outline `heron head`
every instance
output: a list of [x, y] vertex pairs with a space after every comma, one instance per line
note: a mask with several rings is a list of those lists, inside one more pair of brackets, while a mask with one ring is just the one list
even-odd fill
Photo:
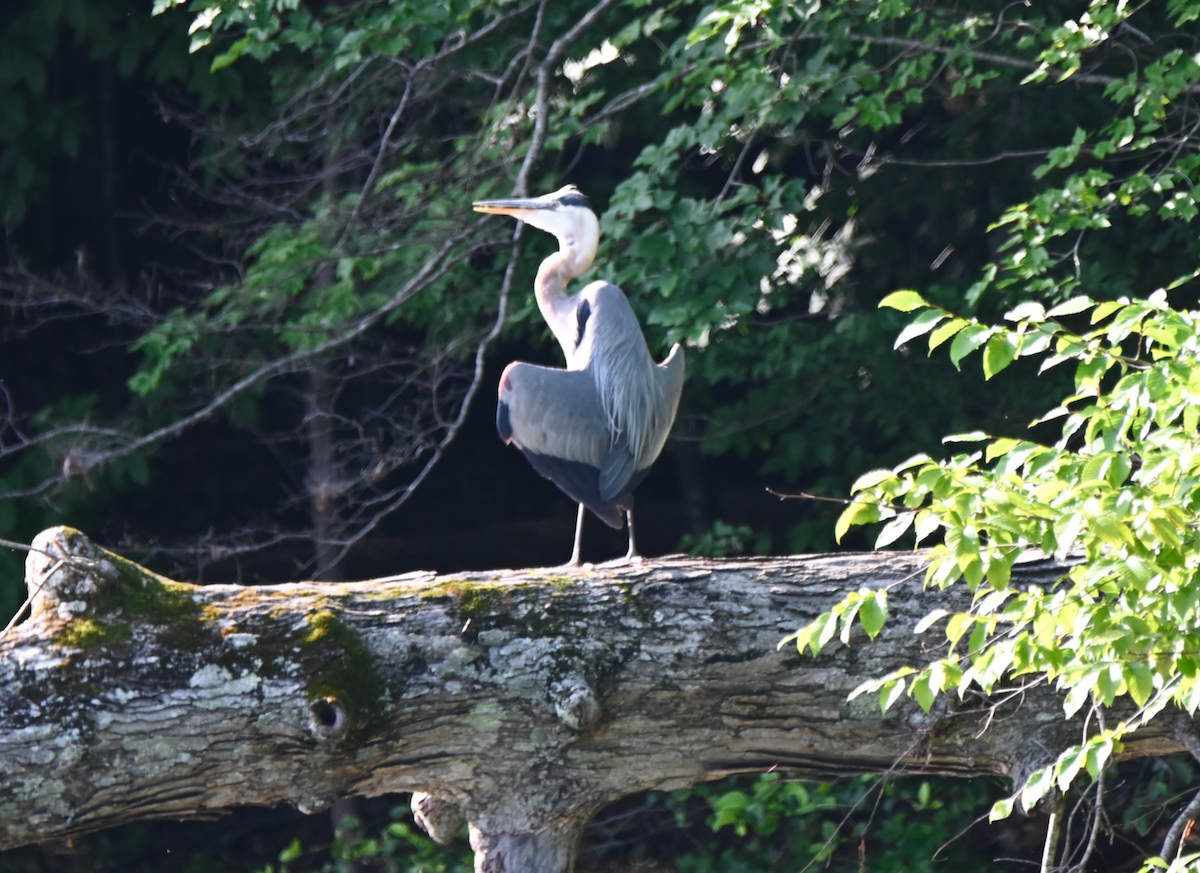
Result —
[[594, 257], [599, 236], [599, 224], [588, 199], [572, 184], [536, 198], [480, 201], [473, 203], [473, 209], [478, 212], [512, 216], [555, 236], [563, 249], [590, 262]]

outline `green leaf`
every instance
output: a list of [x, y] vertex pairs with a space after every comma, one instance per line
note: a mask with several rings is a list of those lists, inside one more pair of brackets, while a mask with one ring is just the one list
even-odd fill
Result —
[[878, 506], [874, 504], [860, 503], [856, 502], [851, 504], [842, 512], [835, 526], [835, 538], [838, 543], [853, 524], [861, 525], [871, 523], [880, 520], [880, 511]]
[[1122, 298], [1121, 300], [1103, 302], [1097, 305], [1094, 310], [1091, 317], [1091, 323], [1095, 324], [1103, 320], [1124, 306], [1129, 303], [1127, 299]]
[[930, 711], [936, 699], [937, 689], [931, 686], [930, 676], [928, 672], [922, 672], [912, 683], [910, 693], [925, 712]]
[[879, 308], [890, 308], [905, 312], [909, 312], [929, 305], [919, 293], [913, 290], [898, 290], [886, 296], [879, 304]]
[[851, 493], [858, 493], [874, 487], [888, 481], [896, 480], [898, 478], [892, 470], [885, 468], [881, 468], [870, 471], [859, 476], [851, 486]]
[[836, 632], [838, 624], [838, 616], [836, 612], [832, 611], [819, 616], [812, 624], [813, 632], [813, 638], [810, 644], [814, 655], [819, 654], [820, 649], [832, 640]]
[[985, 379], [989, 380], [995, 375], [1007, 367], [1016, 358], [1019, 345], [1019, 338], [1012, 334], [999, 334], [989, 337], [983, 356], [983, 368]]
[[794, 642], [799, 654], [803, 654], [806, 648], [811, 645], [811, 641], [813, 626], [810, 624], [780, 641], [779, 648], [789, 642]]
[[915, 540], [918, 545], [935, 532], [941, 527], [941, 521], [935, 514], [926, 510], [918, 511], [915, 526]]
[[1043, 767], [1033, 772], [1028, 778], [1020, 793], [1021, 802], [1024, 809], [1031, 810], [1054, 786], [1053, 767]]
[[1098, 694], [1100, 703], [1106, 706], [1111, 706], [1116, 697], [1125, 689], [1126, 684], [1122, 676], [1122, 672], [1119, 666], [1114, 664], [1100, 671], [1097, 677], [1096, 690]]
[[949, 435], [942, 438], [942, 443], [962, 443], [979, 442], [992, 439], [987, 433], [980, 431], [971, 431], [973, 432]]
[[1154, 674], [1149, 664], [1140, 661], [1125, 666], [1125, 677], [1129, 693], [1139, 707], [1145, 705], [1154, 691]]
[[1007, 818], [1012, 814], [1015, 804], [1016, 796], [995, 801], [989, 815], [989, 822], [993, 822]]
[[1060, 790], [1064, 792], [1068, 790], [1081, 770], [1086, 759], [1087, 751], [1085, 747], [1073, 747], [1063, 752], [1059, 757], [1055, 767], [1057, 785]]
[[929, 340], [929, 349], [930, 353], [939, 346], [971, 324], [968, 320], [960, 318], [955, 318], [939, 326], [931, 334]]
[[875, 549], [883, 549], [897, 540], [912, 527], [916, 514], [912, 512], [903, 512], [885, 526], [878, 535], [875, 545]]
[[945, 609], [935, 609], [923, 617], [914, 628], [913, 633], [918, 635], [923, 633], [939, 620], [949, 614]]
[[1083, 294], [1072, 298], [1052, 308], [1046, 313], [1046, 317], [1051, 318], [1075, 314], [1085, 311], [1095, 305], [1093, 300]]
[[921, 336], [930, 331], [941, 321], [945, 319], [946, 315], [937, 309], [931, 309], [921, 313], [908, 325], [901, 331], [894, 343], [894, 348], [897, 349], [913, 338]]
[[957, 613], [952, 615], [947, 623], [945, 631], [946, 636], [952, 648], [956, 646], [968, 629], [972, 627], [975, 621], [975, 617], [968, 613]]
[[1098, 742], [1094, 741], [1088, 744], [1085, 765], [1088, 773], [1094, 779], [1098, 778], [1117, 746], [1111, 738]]
[[951, 344], [950, 353], [951, 362], [958, 368], [961, 360], [967, 355], [985, 343], [992, 335], [995, 329], [977, 324], [972, 324], [959, 331]]
[[1008, 453], [1020, 443], [1020, 440], [1009, 438], [1002, 438], [993, 441], [986, 450], [985, 455], [985, 460], [989, 462]]
[[252, 38], [247, 36], [232, 44], [228, 50], [214, 58], [210, 67], [210, 72], [214, 73], [234, 63], [244, 52], [251, 44]]
[[898, 473], [917, 465], [926, 463], [932, 460], [928, 454], [922, 452], [907, 459], [894, 467], [893, 472]]
[[281, 851], [278, 856], [279, 861], [286, 864], [297, 859], [303, 854], [303, 850], [301, 842], [299, 838], [295, 838], [292, 842]]
[[887, 614], [887, 592], [883, 590], [878, 590], [873, 592], [871, 596], [864, 600], [860, 607], [858, 615], [861, 623], [868, 635], [872, 640], [879, 634], [886, 620]]
[[1035, 301], [1027, 301], [1015, 307], [1004, 316], [1006, 320], [1017, 322], [1025, 321], [1038, 322], [1044, 321], [1047, 315], [1043, 305]]
[[882, 713], [886, 714], [888, 710], [904, 693], [906, 685], [906, 680], [902, 678], [898, 678], [885, 682], [881, 688], [880, 697], [880, 704]]

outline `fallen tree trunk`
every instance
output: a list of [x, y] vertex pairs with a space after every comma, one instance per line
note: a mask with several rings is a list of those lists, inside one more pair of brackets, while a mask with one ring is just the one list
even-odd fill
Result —
[[[308, 812], [348, 795], [416, 791], [414, 809], [435, 837], [444, 837], [467, 818], [480, 872], [547, 873], [570, 870], [578, 834], [592, 813], [617, 798], [650, 788], [670, 789], [733, 773], [779, 768], [814, 777], [870, 772], [1023, 775], [1078, 739], [1052, 692], [1038, 687], [997, 708], [986, 699], [926, 714], [907, 699], [882, 716], [874, 694], [846, 701], [859, 682], [928, 657], [911, 626], [931, 609], [966, 605], [942, 592], [922, 592], [920, 553], [883, 553], [719, 561], [668, 558], [630, 566], [396, 577], [359, 583], [248, 587], [173, 583], [97, 547], [76, 531], [57, 527], [38, 536], [26, 568], [34, 615], [0, 642], [0, 843], [5, 847], [88, 832], [139, 818], [202, 816], [234, 805], [291, 803]], [[831, 646], [816, 660], [777, 643], [850, 589], [891, 585], [891, 620], [879, 638]], [[1126, 756], [1163, 754], [1181, 749], [1167, 717], [1131, 737]], [[1053, 582], [1062, 568], [1043, 562], [1018, 566], [1018, 584]]]

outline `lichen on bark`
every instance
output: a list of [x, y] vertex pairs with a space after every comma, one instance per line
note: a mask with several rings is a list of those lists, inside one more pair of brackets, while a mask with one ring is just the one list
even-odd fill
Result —
[[[346, 795], [410, 791], [430, 799], [417, 804], [450, 822], [455, 808], [470, 823], [480, 871], [564, 873], [581, 824], [599, 807], [631, 792], [684, 786], [733, 773], [783, 769], [809, 777], [899, 771], [962, 775], [1024, 771], [1031, 749], [1052, 757], [1076, 736], [1051, 689], [1035, 688], [989, 722], [987, 704], [924, 713], [907, 700], [884, 716], [873, 699], [846, 700], [856, 685], [926, 656], [910, 629], [928, 610], [964, 608], [952, 593], [919, 590], [919, 552], [713, 561], [676, 558], [575, 571], [506, 571], [438, 577], [423, 573], [373, 582], [199, 587], [170, 582], [97, 548], [78, 532], [57, 528], [38, 536], [27, 579], [35, 593], [35, 616], [0, 642], [0, 846], [63, 837], [138, 818], [204, 816], [233, 805], [291, 803], [315, 811]], [[876, 640], [831, 645], [813, 660], [777, 643], [850, 590], [889, 585], [893, 619]], [[1132, 736], [1124, 754], [1161, 754], [1180, 749], [1169, 717]], [[1017, 567], [1016, 582], [1054, 576], [1049, 565]]]

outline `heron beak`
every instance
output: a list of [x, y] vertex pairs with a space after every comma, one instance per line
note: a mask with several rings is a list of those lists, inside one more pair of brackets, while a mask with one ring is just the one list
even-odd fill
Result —
[[483, 213], [513, 216], [520, 219], [546, 209], [550, 208], [554, 205], [538, 199], [513, 199], [509, 200], [500, 200], [478, 201], [473, 204], [474, 211]]

